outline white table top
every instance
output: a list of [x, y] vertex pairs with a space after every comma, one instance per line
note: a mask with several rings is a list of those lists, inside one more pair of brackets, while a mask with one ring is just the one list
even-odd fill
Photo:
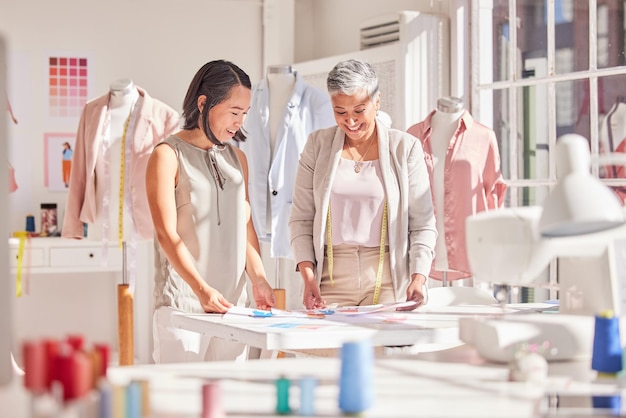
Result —
[[[420, 351], [431, 351], [435, 349], [447, 348], [461, 344], [459, 337], [459, 318], [470, 316], [494, 316], [503, 314], [502, 308], [496, 305], [490, 306], [467, 305], [446, 307], [425, 307], [416, 311], [404, 312], [387, 312], [349, 316], [329, 315], [324, 319], [285, 317], [253, 318], [242, 316], [228, 316], [217, 314], [202, 314], [174, 313], [172, 323], [179, 328], [229, 340], [233, 340], [266, 350], [278, 350], [282, 351], [333, 348], [340, 348], [345, 341], [354, 341], [369, 338], [374, 346], [415, 346]], [[507, 306], [507, 314], [515, 314], [539, 307], [532, 304], [521, 304]]]
[[[404, 358], [376, 359], [374, 367], [374, 405], [362, 416], [393, 418], [424, 416], [436, 417], [493, 417], [584, 416], [585, 412], [591, 414], [591, 394], [606, 394], [621, 393], [615, 384], [593, 385], [589, 383], [590, 375], [587, 362], [551, 364], [550, 376], [545, 385], [509, 382], [507, 365], [489, 363], [479, 358], [471, 348], [465, 346], [434, 353]], [[338, 358], [287, 358], [277, 360], [260, 360], [243, 363], [221, 362], [134, 366], [108, 369], [110, 380], [116, 384], [124, 384], [133, 379], [145, 379], [149, 381], [153, 418], [172, 417], [198, 417], [201, 410], [200, 390], [203, 382], [216, 380], [221, 387], [223, 405], [228, 417], [276, 417], [276, 395], [275, 380], [282, 376], [291, 379], [290, 405], [296, 417], [299, 405], [298, 378], [312, 375], [319, 381], [315, 393], [316, 417], [341, 417], [338, 405], [338, 380], [341, 364]], [[557, 394], [562, 395], [560, 408], [549, 405], [549, 400]]]

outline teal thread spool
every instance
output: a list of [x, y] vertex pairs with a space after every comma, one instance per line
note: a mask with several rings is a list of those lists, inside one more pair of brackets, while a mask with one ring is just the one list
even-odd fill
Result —
[[290, 380], [282, 376], [275, 381], [277, 398], [276, 410], [277, 414], [282, 415], [286, 415], [291, 414], [291, 409], [289, 403]]

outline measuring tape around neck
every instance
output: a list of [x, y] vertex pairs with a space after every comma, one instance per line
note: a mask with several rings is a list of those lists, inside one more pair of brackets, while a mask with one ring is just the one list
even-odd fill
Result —
[[[382, 278], [384, 266], [385, 246], [386, 241], [388, 209], [387, 206], [387, 202], [385, 201], [381, 226], [381, 235], [379, 251], [379, 260], [376, 280], [373, 299], [373, 304], [377, 304], [380, 296], [380, 291], [382, 284]], [[327, 214], [327, 221], [326, 219], [327, 226], [326, 230], [327, 246], [328, 271], [331, 287], [334, 286], [333, 271], [333, 252], [332, 237], [331, 216], [330, 205], [329, 203]]]
[[120, 171], [119, 194], [118, 217], [118, 244], [121, 249], [123, 247], [124, 235], [124, 209], [125, 187], [125, 181], [126, 149], [126, 139], [132, 111], [131, 112], [125, 122], [121, 140], [120, 163]]

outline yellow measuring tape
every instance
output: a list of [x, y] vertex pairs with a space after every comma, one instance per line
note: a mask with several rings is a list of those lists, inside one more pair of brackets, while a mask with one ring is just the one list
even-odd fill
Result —
[[120, 172], [119, 202], [118, 209], [118, 242], [119, 248], [122, 248], [124, 239], [124, 206], [125, 184], [125, 164], [126, 142], [126, 138], [129, 124], [130, 120], [130, 113], [125, 122], [121, 141]]
[[22, 280], [23, 276], [24, 254], [26, 240], [28, 236], [28, 232], [22, 231], [14, 232], [13, 236], [19, 238], [18, 247], [17, 261], [16, 284], [16, 296], [21, 298], [23, 291]]
[[[385, 247], [387, 228], [387, 219], [388, 215], [387, 202], [385, 201], [383, 214], [383, 218], [381, 224], [381, 235], [379, 251], [379, 261], [376, 281], [373, 299], [373, 304], [377, 304], [380, 296], [380, 291], [382, 284], [382, 278], [384, 265]], [[327, 214], [327, 228], [326, 228], [328, 268], [330, 282], [331, 286], [334, 286], [333, 273], [333, 255], [332, 236], [330, 204], [329, 203]]]

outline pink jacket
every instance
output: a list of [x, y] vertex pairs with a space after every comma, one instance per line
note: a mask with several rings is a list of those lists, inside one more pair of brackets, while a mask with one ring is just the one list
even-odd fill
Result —
[[[97, 214], [95, 166], [101, 146], [103, 126], [106, 119], [110, 93], [88, 102], [83, 109], [78, 128], [74, 149], [64, 220], [62, 228], [62, 236], [66, 238], [83, 238], [83, 223], [95, 223]], [[128, 177], [129, 185], [132, 192], [131, 199], [133, 220], [139, 236], [143, 239], [152, 239], [154, 230], [147, 201], [145, 186], [145, 172], [148, 159], [155, 145], [177, 131], [179, 123], [179, 114], [169, 106], [149, 96], [144, 89], [137, 87], [143, 99], [132, 137], [133, 145]]]
[[[448, 146], [444, 169], [444, 204], [445, 208], [444, 231], [438, 231], [441, 238], [445, 239], [449, 267], [457, 272], [447, 272], [447, 279], [454, 280], [471, 276], [466, 250], [465, 221], [468, 216], [483, 211], [502, 207], [507, 187], [501, 175], [499, 150], [495, 134], [492, 130], [474, 120], [466, 110], [459, 121], [459, 125]], [[421, 140], [425, 154], [425, 159], [431, 182], [431, 191], [433, 186], [433, 173], [434, 167], [431, 143], [431, 119], [435, 111], [429, 114], [425, 120], [410, 127], [407, 131]], [[429, 276], [441, 280], [444, 273], [434, 270], [434, 263]]]

